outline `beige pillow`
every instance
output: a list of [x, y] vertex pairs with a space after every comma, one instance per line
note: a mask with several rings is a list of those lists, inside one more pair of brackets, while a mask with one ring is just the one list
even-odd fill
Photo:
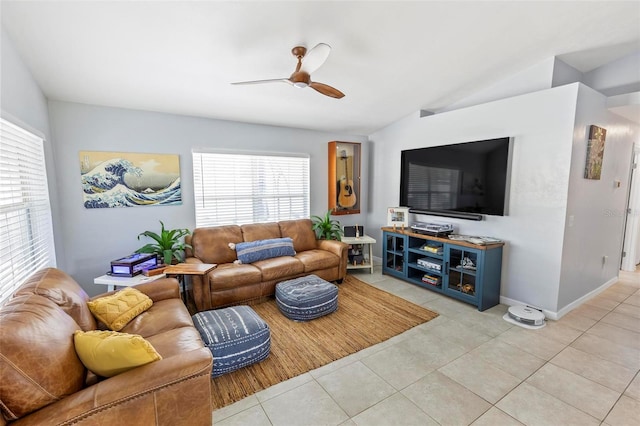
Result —
[[74, 342], [77, 355], [87, 369], [100, 376], [111, 377], [137, 367], [162, 359], [150, 343], [140, 336], [112, 331], [90, 331], [84, 332], [79, 330], [74, 333]]
[[132, 288], [127, 288], [111, 295], [103, 297], [87, 302], [90, 310], [97, 319], [101, 321], [110, 329], [116, 331], [120, 330], [135, 317], [148, 309], [152, 306], [153, 302], [148, 296], [136, 289]]

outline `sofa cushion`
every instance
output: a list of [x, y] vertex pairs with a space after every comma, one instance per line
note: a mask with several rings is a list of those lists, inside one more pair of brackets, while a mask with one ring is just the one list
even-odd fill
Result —
[[205, 263], [218, 264], [233, 263], [236, 259], [236, 251], [230, 250], [228, 244], [232, 243], [236, 244], [244, 241], [240, 226], [234, 225], [222, 226], [199, 228], [195, 229], [191, 237], [191, 242], [193, 255]]
[[277, 238], [275, 239], [260, 240], [235, 244], [235, 248], [239, 262], [243, 264], [249, 264], [261, 260], [274, 258], [282, 256], [292, 256], [296, 255], [291, 238]]
[[294, 243], [294, 248], [296, 252], [311, 250], [317, 248], [316, 236], [312, 228], [312, 223], [310, 219], [300, 219], [298, 220], [292, 220], [279, 222], [282, 237], [288, 237], [292, 239]]
[[304, 272], [309, 272], [338, 266], [340, 262], [340, 258], [334, 254], [323, 250], [309, 250], [297, 254], [295, 257], [304, 265]]
[[192, 327], [193, 325], [190, 315], [185, 305], [180, 298], [162, 300], [155, 303], [147, 310], [137, 316], [124, 327], [120, 331], [124, 333], [140, 335], [147, 339], [151, 337], [177, 328]]
[[113, 294], [95, 299], [88, 302], [89, 308], [96, 318], [104, 323], [110, 329], [116, 331], [121, 330], [124, 326], [138, 315], [150, 308], [153, 303], [151, 299], [143, 293], [134, 288], [127, 288]]
[[26, 281], [15, 294], [17, 295], [32, 294], [37, 294], [47, 298], [56, 304], [76, 321], [83, 331], [91, 330], [96, 328], [96, 322], [87, 305], [89, 298], [87, 294], [77, 283], [73, 278], [61, 270], [53, 268], [46, 268], [38, 271], [29, 277]]
[[[193, 326], [173, 329], [145, 338], [163, 358], [168, 358], [182, 354], [191, 351], [203, 348], [204, 344], [198, 332]], [[189, 318], [191, 323], [191, 318]]]
[[280, 229], [278, 223], [261, 223], [257, 224], [246, 224], [241, 226], [243, 238], [245, 242], [269, 239], [281, 238], [282, 237]]
[[209, 272], [207, 276], [211, 290], [212, 291], [217, 291], [227, 289], [231, 289], [245, 285], [252, 284], [259, 284], [262, 280], [262, 275], [260, 270], [256, 266], [250, 265], [229, 263], [227, 264], [218, 265], [213, 271]]
[[300, 260], [294, 257], [279, 257], [270, 259], [262, 260], [252, 264], [261, 270], [262, 276], [262, 281], [271, 281], [283, 278], [287, 278], [298, 275], [304, 272], [304, 266]]
[[72, 337], [74, 332], [80, 328], [76, 322], [52, 301], [45, 297], [33, 294], [25, 294], [11, 299], [5, 303], [0, 311], [0, 370], [2, 377], [0, 381], [0, 409], [7, 419], [17, 419], [82, 389], [87, 371], [76, 355]]
[[109, 331], [100, 331], [96, 330], [85, 332], [79, 330], [74, 333], [74, 342], [76, 351], [83, 364], [91, 371], [100, 376], [111, 377], [162, 358], [148, 341], [138, 335]]

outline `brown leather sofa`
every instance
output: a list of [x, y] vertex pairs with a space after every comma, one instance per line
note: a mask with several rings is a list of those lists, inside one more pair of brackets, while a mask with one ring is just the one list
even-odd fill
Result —
[[151, 343], [163, 359], [108, 378], [99, 378], [85, 368], [75, 353], [73, 334], [77, 330], [94, 330], [99, 327], [87, 306], [88, 296], [70, 276], [58, 269], [48, 268], [38, 272], [28, 279], [0, 309], [0, 425], [94, 425], [98, 424], [157, 425], [211, 425], [211, 388], [212, 354], [204, 345], [180, 297], [178, 283], [175, 279], [163, 279], [135, 287], [153, 299], [153, 306], [126, 325], [122, 332], [141, 335]]
[[[197, 310], [201, 311], [260, 300], [275, 293], [275, 286], [278, 282], [310, 274], [314, 274], [328, 281], [341, 281], [346, 275], [348, 245], [339, 241], [327, 240], [317, 240], [310, 219], [302, 219], [269, 223], [197, 228], [186, 240], [193, 248], [187, 251], [186, 263], [204, 263], [219, 265], [205, 277], [193, 277], [193, 294]], [[296, 255], [261, 260], [250, 264], [236, 264], [236, 251], [229, 247], [229, 243], [237, 243], [285, 237], [292, 238]]]

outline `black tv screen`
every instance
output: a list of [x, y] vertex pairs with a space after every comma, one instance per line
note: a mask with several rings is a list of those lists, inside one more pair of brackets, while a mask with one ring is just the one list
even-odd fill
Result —
[[505, 215], [508, 198], [508, 189], [510, 164], [510, 144], [511, 138], [502, 138], [408, 150], [401, 151], [401, 174], [400, 205], [409, 207], [412, 212], [481, 220], [482, 215]]

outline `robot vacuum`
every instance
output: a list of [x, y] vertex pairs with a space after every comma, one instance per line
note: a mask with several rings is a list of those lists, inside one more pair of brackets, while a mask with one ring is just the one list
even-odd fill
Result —
[[544, 314], [540, 310], [527, 306], [516, 305], [508, 308], [508, 312], [504, 314], [503, 319], [509, 322], [522, 327], [530, 329], [538, 329], [544, 327], [546, 323]]

